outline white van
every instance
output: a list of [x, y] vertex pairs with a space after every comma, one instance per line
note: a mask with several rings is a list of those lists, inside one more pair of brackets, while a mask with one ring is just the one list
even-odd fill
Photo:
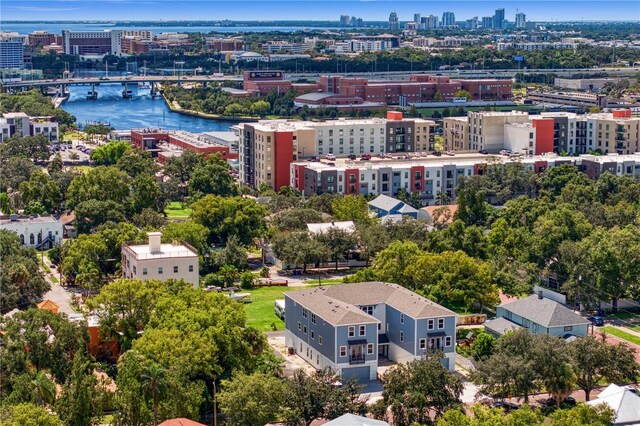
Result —
[[277, 316], [284, 321], [285, 317], [285, 300], [283, 299], [279, 299], [274, 301], [274, 309], [276, 316]]

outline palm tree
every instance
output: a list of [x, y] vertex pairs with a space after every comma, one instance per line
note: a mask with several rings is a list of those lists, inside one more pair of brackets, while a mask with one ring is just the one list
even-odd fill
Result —
[[442, 191], [438, 191], [436, 195], [435, 202], [437, 205], [447, 205], [450, 201], [451, 199], [447, 193]]
[[54, 401], [56, 394], [56, 389], [55, 385], [47, 376], [44, 372], [40, 371], [34, 378], [31, 382], [31, 385], [36, 397], [36, 402], [38, 406], [42, 406], [44, 404], [52, 405]]
[[154, 426], [158, 426], [158, 402], [159, 394], [164, 393], [166, 386], [166, 375], [167, 371], [161, 366], [153, 362], [151, 362], [145, 366], [143, 373], [141, 377], [143, 382], [150, 390], [153, 402], [153, 408]]

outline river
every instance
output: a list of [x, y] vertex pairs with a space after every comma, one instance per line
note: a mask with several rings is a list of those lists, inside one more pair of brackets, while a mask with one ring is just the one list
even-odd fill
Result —
[[161, 97], [151, 98], [149, 89], [134, 89], [134, 96], [130, 99], [122, 99], [123, 86], [114, 84], [108, 85], [97, 86], [98, 100], [87, 100], [86, 95], [90, 88], [89, 86], [69, 86], [70, 97], [68, 101], [63, 104], [62, 108], [77, 118], [77, 123], [82, 127], [91, 122], [101, 122], [119, 130], [125, 130], [138, 128], [157, 127], [165, 129], [180, 129], [194, 132], [219, 131], [229, 130], [233, 122], [206, 119], [180, 114], [171, 111]]

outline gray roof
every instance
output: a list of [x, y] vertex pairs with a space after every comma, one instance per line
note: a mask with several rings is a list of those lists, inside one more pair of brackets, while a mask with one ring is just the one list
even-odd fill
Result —
[[395, 198], [382, 194], [374, 199], [368, 202], [369, 205], [376, 208], [386, 211], [390, 211], [394, 207], [403, 202]]
[[326, 92], [319, 93], [317, 92], [311, 92], [313, 93], [309, 93], [301, 95], [297, 97], [296, 96], [296, 100], [300, 100], [317, 101], [336, 96], [334, 93]]
[[310, 290], [305, 290], [286, 292], [285, 295], [329, 323], [336, 325], [358, 324], [371, 323], [379, 323], [380, 321], [369, 315], [360, 309], [350, 304], [325, 296], [326, 287], [318, 287]]
[[286, 292], [285, 296], [290, 298], [326, 321], [334, 325], [341, 325], [371, 323], [379, 323], [379, 320], [361, 310], [358, 306], [373, 305], [385, 303], [408, 316], [416, 319], [449, 316], [455, 316], [455, 313], [415, 293], [396, 284], [377, 282], [365, 282], [363, 283], [343, 284], [298, 291]]
[[485, 328], [494, 332], [500, 336], [505, 334], [510, 331], [514, 331], [522, 328], [521, 326], [503, 317], [499, 317], [491, 320], [486, 321], [484, 324]]
[[554, 327], [580, 325], [590, 324], [587, 320], [561, 304], [550, 299], [544, 298], [540, 298], [535, 294], [528, 297], [504, 304], [500, 305], [502, 308], [522, 317], [545, 327]]
[[325, 426], [389, 426], [389, 423], [382, 421], [347, 413], [325, 424]]

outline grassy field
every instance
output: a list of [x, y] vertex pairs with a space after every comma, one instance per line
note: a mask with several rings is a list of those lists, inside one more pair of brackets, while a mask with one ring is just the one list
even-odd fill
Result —
[[73, 170], [74, 169], [85, 174], [90, 170], [93, 168], [90, 166], [73, 166]]
[[165, 211], [168, 219], [173, 219], [188, 218], [191, 213], [191, 209], [183, 206], [183, 203], [179, 202], [171, 202], [165, 207]]
[[622, 331], [610, 326], [605, 326], [600, 329], [605, 332], [627, 341], [636, 345], [640, 345], [640, 337]]
[[[315, 285], [310, 281], [310, 285], [306, 287], [262, 287], [247, 291], [251, 294], [252, 302], [248, 303], [244, 305], [248, 325], [252, 326], [262, 331], [273, 331], [275, 326], [276, 330], [284, 330], [284, 322], [274, 314], [274, 302], [278, 299], [284, 299], [284, 292], [294, 291], [317, 286], [317, 281]], [[323, 280], [321, 284], [326, 285], [336, 284], [343, 281], [332, 282], [335, 280]]]

